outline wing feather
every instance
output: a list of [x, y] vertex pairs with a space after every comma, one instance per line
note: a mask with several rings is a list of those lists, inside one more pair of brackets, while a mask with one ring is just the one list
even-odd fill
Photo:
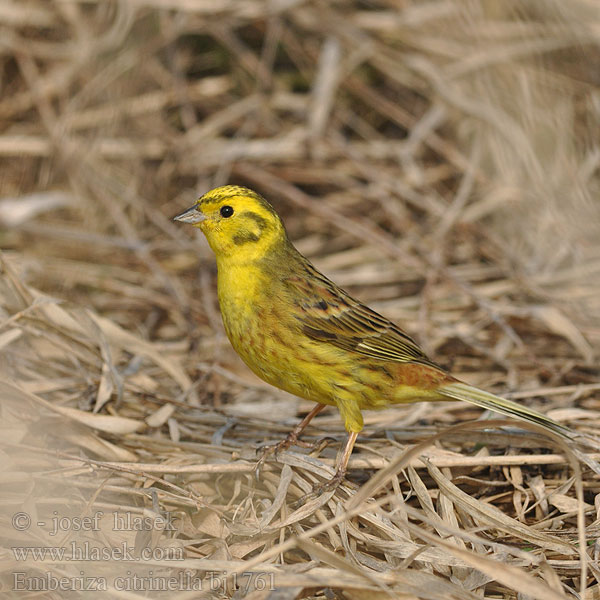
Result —
[[315, 269], [310, 263], [305, 263], [306, 277], [290, 276], [284, 280], [294, 293], [290, 294], [296, 301], [299, 309], [297, 317], [305, 334], [312, 339], [333, 345], [341, 349], [378, 359], [396, 362], [416, 362], [440, 368], [430, 361], [415, 341], [397, 326], [387, 319], [353, 298]]

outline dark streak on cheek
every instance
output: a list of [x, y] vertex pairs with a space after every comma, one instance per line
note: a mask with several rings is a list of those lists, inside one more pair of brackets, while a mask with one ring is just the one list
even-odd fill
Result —
[[240, 231], [235, 234], [232, 238], [233, 243], [238, 246], [240, 246], [250, 242], [256, 242], [260, 239], [260, 235], [250, 231]]
[[239, 216], [243, 217], [248, 218], [254, 221], [258, 226], [261, 231], [267, 228], [268, 224], [267, 220], [258, 214], [251, 211], [246, 211]]
[[241, 229], [234, 234], [232, 238], [233, 243], [238, 246], [241, 246], [245, 244], [259, 241], [260, 238], [269, 225], [266, 219], [259, 215], [251, 211], [247, 211], [240, 213], [237, 217], [239, 221]]

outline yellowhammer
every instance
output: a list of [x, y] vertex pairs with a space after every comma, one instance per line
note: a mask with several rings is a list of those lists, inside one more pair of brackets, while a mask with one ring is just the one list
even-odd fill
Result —
[[353, 298], [317, 270], [290, 242], [280, 218], [270, 204], [256, 192], [240, 186], [222, 186], [207, 192], [194, 206], [174, 219], [201, 228], [216, 256], [218, 271], [218, 296], [225, 329], [231, 344], [252, 371], [268, 383], [303, 398], [316, 402], [316, 406], [278, 447], [286, 447], [298, 441], [298, 437], [313, 417], [327, 405], [337, 406], [349, 435], [334, 476], [326, 487], [334, 487], [343, 479], [349, 458], [358, 434], [363, 428], [362, 410], [386, 408], [391, 404], [456, 399], [541, 425], [564, 436], [568, 436], [569, 430], [542, 414], [459, 381], [430, 360], [413, 340], [396, 325]]

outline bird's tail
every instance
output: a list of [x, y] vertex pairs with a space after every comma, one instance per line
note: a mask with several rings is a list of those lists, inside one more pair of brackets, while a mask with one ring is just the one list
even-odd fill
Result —
[[439, 387], [436, 391], [442, 395], [454, 399], [464, 401], [489, 410], [537, 424], [566, 438], [572, 439], [572, 431], [568, 428], [534, 410], [461, 382], [453, 382]]

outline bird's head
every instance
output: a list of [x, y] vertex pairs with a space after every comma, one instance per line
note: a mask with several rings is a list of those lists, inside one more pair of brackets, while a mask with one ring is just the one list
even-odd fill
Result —
[[215, 188], [202, 196], [194, 206], [174, 218], [174, 220], [189, 223], [202, 230], [218, 259], [232, 256], [241, 260], [252, 260], [265, 255], [273, 244], [288, 240], [280, 218], [270, 204], [256, 192], [244, 187], [228, 185]]

